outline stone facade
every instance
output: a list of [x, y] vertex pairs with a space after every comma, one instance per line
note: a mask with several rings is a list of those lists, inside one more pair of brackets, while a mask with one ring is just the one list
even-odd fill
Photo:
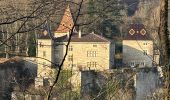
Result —
[[53, 62], [53, 48], [52, 44], [53, 46], [53, 41], [49, 39], [38, 39], [38, 44], [39, 42], [37, 56], [38, 57], [37, 60], [38, 66], [37, 77], [45, 77], [49, 78], [53, 76], [52, 75], [53, 72], [51, 68], [52, 67], [52, 63], [50, 62]]
[[153, 57], [153, 42], [148, 40], [123, 40], [123, 62], [125, 65], [133, 67], [139, 65], [139, 67], [143, 67], [147, 66], [148, 67], [152, 67]]
[[[68, 48], [68, 53], [65, 60], [64, 64], [63, 69], [72, 70], [70, 69], [77, 70], [100, 70], [98, 71], [108, 70], [112, 68], [114, 64], [114, 48], [115, 50], [114, 44], [111, 44], [111, 42], [71, 42]], [[62, 59], [63, 61], [63, 56], [65, 55], [66, 47], [63, 45], [61, 45], [57, 47], [57, 51], [60, 50], [58, 55], [56, 52], [56, 58], [59, 57], [59, 59], [55, 59], [55, 60], [59, 60], [55, 62], [61, 63]], [[66, 44], [66, 42], [63, 43]]]
[[[44, 30], [43, 34], [40, 34], [38, 41], [37, 56], [38, 57], [37, 62], [38, 63], [37, 82], [35, 82], [36, 86], [41, 85], [45, 86], [44, 85], [43, 83], [40, 83], [42, 80], [49, 79], [49, 80], [53, 78], [55, 70], [58, 69], [59, 66], [64, 58], [64, 56], [66, 53], [66, 46], [69, 40], [70, 33], [73, 27], [73, 36], [71, 37], [69, 47], [68, 45], [67, 55], [64, 61], [62, 68], [64, 70], [71, 70], [77, 72], [77, 71], [86, 70], [96, 70], [100, 71], [107, 70], [113, 68], [114, 62], [114, 55], [115, 47], [114, 43], [107, 39], [94, 33], [94, 32], [90, 33], [82, 34], [80, 30], [77, 32], [74, 26], [74, 22], [71, 14], [69, 6], [66, 9], [63, 17], [60, 24], [54, 33], [52, 37], [48, 29]], [[80, 84], [79, 81], [78, 84]], [[79, 80], [81, 79], [76, 79]]]
[[123, 63], [125, 66], [138, 67], [152, 67], [154, 62], [154, 57], [153, 42], [149, 35], [148, 34], [148, 33], [144, 25], [142, 24], [130, 24], [129, 27], [128, 31], [122, 43], [123, 45]]

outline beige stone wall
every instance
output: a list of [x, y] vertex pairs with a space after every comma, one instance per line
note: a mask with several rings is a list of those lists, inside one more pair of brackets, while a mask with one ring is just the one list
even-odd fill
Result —
[[[114, 55], [111, 59], [110, 53], [113, 52], [112, 54], [113, 56], [114, 54], [114, 50], [110, 50], [115, 48], [114, 47], [113, 45], [111, 48], [110, 43], [110, 42], [93, 42], [71, 42], [70, 44], [70, 48], [72, 45], [72, 51], [68, 50], [68, 54], [65, 60], [64, 65], [64, 69], [82, 70], [106, 70], [110, 69], [110, 68], [114, 63]], [[65, 51], [66, 47], [64, 46], [59, 46], [58, 48], [62, 49], [59, 54], [60, 60], [62, 60], [66, 50]], [[88, 52], [92, 52], [96, 52], [96, 56], [94, 53], [91, 54], [94, 56], [88, 56]], [[71, 61], [69, 61], [69, 56], [72, 56], [73, 58], [73, 60]], [[91, 63], [91, 67], [88, 67], [88, 62], [90, 66], [90, 62]], [[95, 63], [97, 64], [94, 64]]]
[[72, 85], [72, 90], [80, 93], [81, 91], [80, 92], [81, 86], [81, 71], [72, 71], [72, 76], [68, 79], [69, 83], [70, 81]]
[[[152, 67], [153, 57], [153, 42], [148, 40], [123, 40], [123, 63], [128, 66], [134, 65], [131, 63], [135, 63], [133, 64], [135, 65], [139, 64], [139, 67], [145, 67], [143, 66]], [[147, 50], [147, 55], [144, 55], [144, 51]], [[141, 63], [145, 62], [144, 63], [144, 64]]]
[[[53, 44], [51, 40], [49, 39], [39, 39], [38, 41], [39, 45], [38, 46], [37, 57], [42, 57], [37, 59], [38, 66], [37, 71], [38, 69], [37, 73], [37, 77], [51, 77], [53, 73], [51, 67], [51, 62], [48, 62], [51, 61], [53, 62], [53, 53], [52, 55], [53, 51], [52, 44]], [[40, 45], [41, 42], [41, 47]], [[49, 61], [47, 61], [48, 59]], [[43, 58], [45, 59], [42, 59]]]
[[[100, 71], [107, 70], [113, 67], [114, 63], [114, 55], [115, 47], [113, 43], [112, 46], [110, 42], [71, 42], [68, 51], [68, 53], [64, 62], [63, 69], [68, 70], [72, 70], [70, 69], [77, 70], [98, 70]], [[53, 44], [51, 40], [43, 39], [39, 39], [38, 41], [39, 45], [41, 42], [41, 48], [40, 45], [38, 46], [37, 57], [41, 57], [46, 59], [48, 60], [45, 60], [40, 58], [37, 59], [38, 67], [37, 77], [52, 77], [53, 72], [51, 68], [51, 64], [49, 61], [50, 61], [60, 64], [63, 59], [64, 56], [66, 51], [66, 46], [64, 45], [55, 46], [56, 48], [55, 49], [50, 46]], [[72, 47], [72, 50], [69, 49]], [[44, 54], [43, 54], [45, 51], [45, 57]], [[63, 43], [66, 44], [66, 43], [67, 42]], [[71, 57], [73, 58], [71, 59], [70, 56]], [[70, 60], [69, 60], [70, 57], [71, 60]], [[44, 64], [46, 65], [43, 65]]]
[[61, 37], [67, 35], [69, 33], [59, 33], [55, 32], [54, 35], [54, 37], [58, 38], [56, 37]]

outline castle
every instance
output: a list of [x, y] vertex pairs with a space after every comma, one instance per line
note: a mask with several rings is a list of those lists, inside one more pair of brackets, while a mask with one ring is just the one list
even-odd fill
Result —
[[[54, 75], [53, 69], [58, 69], [58, 67], [62, 62], [66, 53], [66, 48], [67, 50], [67, 54], [62, 67], [63, 70], [72, 70], [76, 71], [89, 70], [95, 70], [102, 71], [111, 69], [114, 65], [114, 55], [115, 45], [112, 41], [94, 33], [95, 32], [87, 33], [82, 33], [81, 30], [76, 31], [78, 30], [74, 27], [74, 20], [71, 13], [70, 9], [69, 5], [65, 11], [62, 19], [60, 24], [56, 29], [52, 36], [48, 30], [45, 29], [38, 39], [37, 57], [42, 58], [37, 60], [38, 66], [37, 76], [42, 82], [44, 78], [48, 79], [52, 79], [53, 73]], [[70, 38], [70, 42], [67, 49], [66, 45], [69, 43], [68, 42]], [[72, 36], [71, 34], [72, 31]]]
[[[71, 13], [70, 8], [71, 7], [67, 6], [61, 21], [59, 25], [56, 29], [52, 35], [46, 28], [43, 32], [39, 37], [38, 40], [37, 57], [42, 59], [37, 59], [38, 66], [37, 77], [37, 81], [42, 85], [44, 79], [52, 79], [54, 74], [54, 70], [58, 69], [62, 62], [63, 64], [62, 68], [63, 70], [67, 70], [80, 71], [78, 72], [89, 70], [102, 71], [106, 71], [112, 69], [114, 66], [115, 47], [115, 43], [110, 40], [105, 38], [105, 37], [98, 35], [93, 32], [89, 33], [84, 33], [79, 30], [76, 29], [73, 17]], [[129, 27], [128, 32], [124, 38], [122, 42], [123, 52], [122, 51], [123, 59], [122, 57], [124, 66], [133, 67], [137, 67], [135, 66], [142, 67], [152, 67], [155, 59], [153, 59], [154, 57], [154, 53], [153, 42], [149, 37], [147, 32], [143, 24], [131, 24]]]

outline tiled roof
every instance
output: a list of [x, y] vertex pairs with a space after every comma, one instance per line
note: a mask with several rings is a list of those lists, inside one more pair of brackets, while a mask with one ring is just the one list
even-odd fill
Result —
[[124, 38], [124, 40], [151, 40], [151, 39], [147, 31], [146, 30], [146, 29], [143, 24], [130, 24], [128, 30], [127, 28], [127, 33]]
[[58, 25], [58, 29], [57, 27], [55, 33], [66, 33], [70, 31], [74, 25], [73, 17], [72, 16], [69, 5], [68, 5], [65, 11], [59, 26]]
[[[80, 39], [78, 36], [78, 34], [76, 34], [72, 35], [71, 40], [71, 42], [109, 42], [111, 41], [99, 35], [92, 33], [88, 33], [90, 34], [82, 34]], [[61, 42], [67, 42], [69, 38], [67, 36], [63, 36], [63, 37], [56, 38], [56, 41]]]

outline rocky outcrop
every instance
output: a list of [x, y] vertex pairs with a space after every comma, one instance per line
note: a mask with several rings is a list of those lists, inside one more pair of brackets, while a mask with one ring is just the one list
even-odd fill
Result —
[[25, 63], [22, 59], [16, 58], [11, 58], [13, 59], [8, 59], [6, 62], [0, 63], [0, 81], [1, 79], [0, 84], [0, 100], [10, 100], [11, 98], [11, 94], [14, 89], [15, 86], [19, 87], [20, 89], [24, 91], [31, 83], [32, 85], [35, 75], [36, 74], [32, 74], [30, 71], [31, 65], [30, 68], [26, 67], [25, 68]]

